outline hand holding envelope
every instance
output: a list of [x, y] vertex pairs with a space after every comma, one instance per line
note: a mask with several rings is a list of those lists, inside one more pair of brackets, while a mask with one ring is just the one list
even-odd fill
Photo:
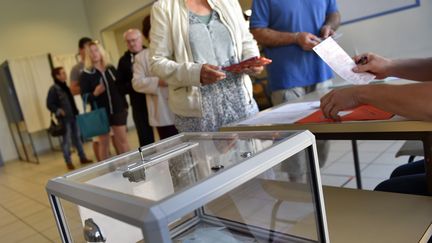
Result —
[[263, 70], [263, 66], [270, 64], [271, 60], [264, 57], [254, 57], [243, 61], [239, 63], [224, 67], [220, 67], [208, 64], [203, 64], [201, 70], [200, 76], [200, 80], [201, 84], [206, 85], [211, 84], [226, 78], [226, 74], [221, 70], [236, 73], [258, 74]]
[[269, 59], [264, 57], [254, 57], [249, 59], [248, 59], [236, 64], [230, 65], [231, 66], [222, 67], [222, 70], [237, 73], [241, 73], [253, 68], [257, 67], [261, 67], [269, 64], [273, 61]]

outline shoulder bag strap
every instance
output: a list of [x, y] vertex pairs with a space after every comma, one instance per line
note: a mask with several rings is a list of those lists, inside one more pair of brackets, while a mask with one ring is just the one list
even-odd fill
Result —
[[[88, 97], [90, 94], [88, 93], [86, 93], [82, 95], [83, 103], [83, 112], [86, 113], [86, 109]], [[98, 109], [98, 105], [97, 105], [96, 101], [93, 101], [93, 107], [94, 105], [95, 109]]]

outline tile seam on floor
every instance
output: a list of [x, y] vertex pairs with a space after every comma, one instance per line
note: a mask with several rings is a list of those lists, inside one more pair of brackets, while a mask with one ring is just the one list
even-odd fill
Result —
[[[0, 207], [1, 207], [10, 214], [14, 216], [18, 220], [22, 222], [24, 224], [32, 229], [36, 232], [41, 235], [48, 240], [51, 241], [51, 239], [50, 239], [46, 236], [40, 231], [31, 225], [29, 224], [20, 217], [18, 216], [7, 208], [3, 207], [5, 206], [0, 205]], [[32, 214], [26, 217], [32, 216], [31, 215], [36, 214], [34, 213]], [[27, 238], [34, 236], [34, 234], [28, 237]], [[37, 211], [36, 213], [38, 213]], [[25, 240], [24, 238], [23, 240]]]
[[[9, 171], [9, 174], [6, 170], [6, 172], [2, 172], [4, 173], [8, 176], [13, 177], [11, 178], [22, 180], [27, 178], [24, 175], [23, 177], [17, 176], [13, 174], [12, 175]], [[51, 178], [51, 175], [42, 171], [37, 171], [37, 173], [43, 174], [47, 176], [50, 176]], [[37, 183], [34, 184], [45, 186], [43, 185], [46, 185], [46, 181], [44, 184], [40, 183], [35, 182]], [[54, 175], [53, 178], [55, 177]]]
[[347, 181], [340, 186], [341, 188], [348, 184], [349, 182], [355, 178], [355, 176], [351, 176]]
[[46, 239], [50, 242], [54, 242], [53, 243], [55, 242], [49, 238], [42, 233], [43, 232], [38, 232], [38, 234], [35, 234], [21, 240], [18, 242], [24, 242], [25, 240], [35, 236], [35, 235], [39, 235], [45, 239]]
[[[26, 195], [25, 193], [18, 191], [17, 190], [6, 185], [2, 185], [5, 187], [19, 194], [20, 194], [28, 199], [45, 207], [47, 206], [42, 203]], [[47, 196], [47, 201], [48, 199], [48, 194]], [[46, 207], [49, 208], [51, 207]]]
[[348, 177], [355, 177], [354, 172], [352, 173], [354, 174], [336, 174], [328, 173], [324, 172], [326, 173], [321, 173], [321, 175], [331, 176], [335, 176]]

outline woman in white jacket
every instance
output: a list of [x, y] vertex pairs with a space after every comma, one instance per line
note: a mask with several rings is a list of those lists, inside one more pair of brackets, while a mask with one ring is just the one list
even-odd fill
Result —
[[[152, 28], [150, 34], [151, 42], [150, 47], [151, 55], [150, 64], [151, 72], [167, 82], [169, 91], [169, 104], [171, 109], [175, 114], [175, 124], [177, 129], [182, 132], [189, 131], [216, 131], [221, 127], [247, 117], [259, 111], [252, 95], [252, 86], [249, 76], [245, 73], [236, 73], [224, 72], [220, 70], [220, 66], [228, 66], [260, 54], [256, 43], [249, 31], [240, 6], [237, 0], [159, 0], [152, 6]], [[264, 67], [257, 67], [247, 70], [248, 73], [257, 74], [262, 71]]]
[[[133, 66], [133, 75], [132, 84], [135, 91], [146, 94], [146, 99], [149, 122], [150, 125], [157, 128], [160, 139], [163, 139], [178, 134], [178, 132], [174, 125], [174, 116], [168, 106], [168, 90], [166, 82], [150, 74], [149, 69], [149, 49], [144, 49], [135, 56], [135, 60]], [[150, 21], [150, 16], [146, 16], [143, 21], [143, 33], [145, 38], [149, 41]], [[137, 33], [142, 38], [141, 34], [137, 29]]]

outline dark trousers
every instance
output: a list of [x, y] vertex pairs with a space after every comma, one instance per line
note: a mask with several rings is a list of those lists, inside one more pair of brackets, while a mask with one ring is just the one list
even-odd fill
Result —
[[381, 191], [392, 192], [409, 194], [424, 195], [429, 195], [427, 188], [427, 182], [426, 177], [424, 159], [419, 161], [410, 163], [402, 165], [396, 168], [392, 173], [389, 179], [380, 183], [374, 190]]
[[71, 146], [71, 142], [74, 145], [78, 152], [78, 154], [81, 160], [82, 160], [86, 159], [86, 155], [85, 155], [80, 137], [79, 127], [78, 126], [75, 119], [73, 119], [69, 121], [63, 121], [63, 123], [65, 127], [65, 133], [63, 136], [61, 145], [65, 162], [68, 163], [72, 163], [70, 151]]
[[138, 104], [132, 104], [132, 114], [136, 129], [139, 141], [140, 146], [144, 146], [149, 144], [154, 143], [154, 137], [153, 128], [149, 125], [148, 118], [148, 114], [147, 107], [146, 103], [145, 103]]
[[157, 127], [157, 129], [159, 136], [161, 140], [172, 136], [178, 134], [178, 130], [176, 129], [174, 125], [169, 126]]

